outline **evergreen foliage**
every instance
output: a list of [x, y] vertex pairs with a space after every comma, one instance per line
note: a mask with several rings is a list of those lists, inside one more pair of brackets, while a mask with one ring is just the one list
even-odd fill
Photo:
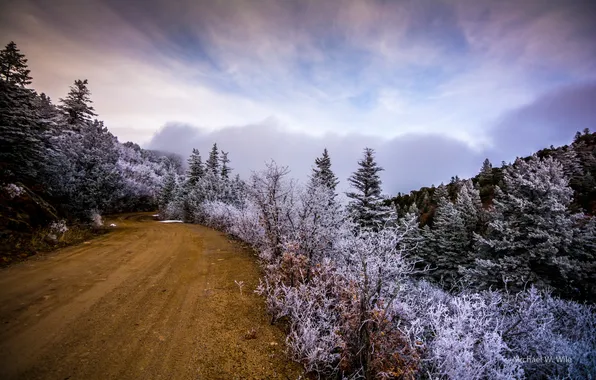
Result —
[[0, 80], [13, 85], [21, 87], [25, 87], [31, 83], [30, 71], [27, 65], [27, 60], [17, 47], [15, 43], [11, 40], [0, 53]]
[[323, 152], [322, 156], [315, 159], [315, 166], [312, 173], [311, 178], [312, 183], [317, 182], [322, 184], [330, 190], [334, 192], [339, 181], [331, 169], [331, 161], [330, 157], [326, 148], [325, 148]]
[[208, 159], [206, 162], [206, 170], [211, 173], [215, 176], [219, 176], [220, 172], [219, 173], [220, 163], [219, 151], [216, 143], [214, 143]]
[[204, 167], [200, 153], [197, 149], [193, 149], [192, 153], [188, 160], [187, 181], [190, 186], [194, 186], [200, 179], [204, 177], [205, 173]]
[[522, 289], [529, 283], [542, 287], [560, 285], [561, 276], [559, 260], [565, 256], [572, 242], [575, 217], [568, 211], [574, 194], [569, 185], [561, 164], [552, 158], [539, 159], [535, 156], [527, 161], [518, 159], [515, 164], [505, 170], [504, 182], [507, 192], [497, 189], [494, 201], [494, 208], [486, 236], [478, 238], [479, 254], [474, 268], [467, 272], [469, 281], [484, 286], [505, 284], [516, 291]]
[[94, 114], [86, 81], [76, 80], [60, 107], [56, 107], [44, 93], [38, 95], [32, 90], [25, 88], [31, 80], [24, 55], [19, 52], [14, 43], [9, 43], [0, 55], [0, 186], [12, 186], [16, 183], [22, 183], [55, 206], [60, 216], [65, 218], [86, 221], [91, 220], [91, 215], [100, 213], [151, 209], [155, 207], [158, 193], [165, 171], [165, 163], [161, 154], [144, 150], [134, 143], [120, 144], [99, 119], [91, 121]]
[[374, 150], [370, 148], [365, 148], [364, 153], [364, 158], [358, 162], [359, 168], [347, 180], [355, 191], [347, 192], [347, 197], [351, 199], [348, 206], [348, 211], [356, 222], [365, 228], [378, 229], [385, 225], [390, 219], [391, 213], [391, 209], [384, 204], [384, 200], [381, 195], [381, 180], [378, 173], [383, 170], [374, 160]]
[[0, 80], [0, 173], [2, 178], [8, 182], [20, 181], [30, 185], [35, 183], [35, 180], [43, 169], [45, 151], [44, 140], [44, 127], [39, 119], [35, 105], [35, 96], [32, 91], [10, 82]]
[[59, 108], [63, 113], [68, 124], [78, 127], [83, 123], [91, 121], [92, 117], [97, 116], [94, 112], [94, 108], [90, 105], [92, 101], [90, 97], [91, 93], [87, 86], [88, 82], [86, 78], [85, 80], [75, 80], [74, 85], [70, 87], [70, 90], [66, 98], [61, 98]]

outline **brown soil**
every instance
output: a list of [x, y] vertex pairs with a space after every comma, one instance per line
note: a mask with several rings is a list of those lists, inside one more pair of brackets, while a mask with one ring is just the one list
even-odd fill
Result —
[[[31, 259], [0, 271], [0, 379], [294, 379], [303, 373], [298, 365], [287, 360], [284, 353], [284, 334], [277, 328], [270, 325], [263, 300], [252, 292], [258, 283], [259, 271], [253, 254], [230, 240], [222, 233], [200, 226], [180, 224], [164, 224], [151, 220], [150, 214], [130, 214], [106, 222], [117, 224], [113, 232], [82, 244]], [[242, 295], [236, 281], [244, 283]]]

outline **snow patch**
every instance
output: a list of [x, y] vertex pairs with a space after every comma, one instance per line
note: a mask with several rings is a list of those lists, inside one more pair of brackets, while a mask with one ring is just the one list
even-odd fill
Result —
[[116, 224], [113, 223], [108, 226], [112, 227], [116, 227]]
[[165, 220], [163, 221], [159, 221], [162, 223], [185, 223], [181, 220]]

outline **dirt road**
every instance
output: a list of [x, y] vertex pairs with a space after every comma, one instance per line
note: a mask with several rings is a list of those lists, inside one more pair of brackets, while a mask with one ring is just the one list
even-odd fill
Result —
[[[259, 273], [253, 255], [219, 232], [200, 226], [180, 224], [164, 224], [151, 220], [150, 214], [136, 214], [120, 217], [114, 221], [117, 225], [113, 232], [77, 246], [71, 247], [18, 264], [0, 271], [0, 379], [295, 379], [301, 372], [297, 365], [288, 361], [284, 355], [283, 332], [270, 325], [263, 300], [252, 292], [257, 284]], [[244, 283], [242, 295], [236, 281]]]

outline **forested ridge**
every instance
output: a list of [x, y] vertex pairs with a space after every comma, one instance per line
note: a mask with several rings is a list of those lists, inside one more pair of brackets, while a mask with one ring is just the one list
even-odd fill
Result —
[[512, 164], [503, 162], [501, 167], [494, 168], [489, 160], [485, 160], [478, 175], [468, 180], [452, 177], [451, 183], [425, 188], [392, 198], [387, 204], [393, 204], [401, 217], [413, 213], [419, 216], [419, 240], [415, 250], [422, 264], [435, 269], [426, 274], [448, 289], [458, 287], [485, 289], [491, 287], [508, 287], [516, 291], [532, 285], [550, 289], [564, 297], [595, 302], [596, 269], [594, 265], [596, 194], [596, 133], [592, 133], [586, 128], [582, 133], [578, 132], [570, 145], [544, 149], [529, 157], [519, 158]]
[[390, 199], [382, 196], [381, 166], [376, 162], [374, 149], [365, 148], [357, 169], [347, 180], [351, 188], [344, 197], [336, 191], [339, 180], [333, 172], [331, 153], [325, 149], [313, 162], [312, 173], [304, 185], [290, 178], [290, 169], [272, 161], [245, 180], [233, 174], [232, 156], [215, 143], [210, 152], [193, 151], [185, 166], [178, 158], [142, 149], [133, 143], [120, 144], [95, 115], [86, 81], [78, 79], [56, 107], [46, 96], [25, 87], [31, 82], [24, 57], [12, 42], [2, 51], [0, 76], [2, 201], [3, 230], [32, 227], [33, 221], [17, 217], [16, 200], [29, 193], [47, 200], [53, 216], [36, 224], [53, 226], [49, 233], [60, 236], [69, 222], [96, 219], [103, 213], [159, 208], [160, 217], [213, 226], [249, 244], [256, 250], [264, 275], [256, 291], [265, 297], [273, 322], [288, 326], [287, 353], [313, 374], [327, 378], [588, 378], [596, 372], [596, 318], [593, 304], [595, 291], [596, 220], [594, 214], [596, 164], [596, 135], [584, 130], [569, 146], [547, 149], [496, 169], [487, 159], [476, 177], [466, 180], [454, 177], [450, 184], [426, 188]]
[[[156, 209], [158, 192], [167, 171], [181, 171], [181, 159], [174, 155], [146, 150], [133, 142], [121, 143], [96, 116], [87, 80], [75, 80], [68, 93], [55, 104], [49, 97], [30, 88], [31, 78], [26, 58], [12, 41], [0, 53], [0, 175], [2, 189], [0, 203], [0, 228], [2, 232], [2, 249], [23, 255], [34, 253], [36, 248], [32, 241], [41, 240], [43, 246], [57, 244], [72, 225], [101, 224], [101, 215], [116, 212], [151, 210]], [[4, 261], [11, 261], [14, 257], [4, 255]]]

